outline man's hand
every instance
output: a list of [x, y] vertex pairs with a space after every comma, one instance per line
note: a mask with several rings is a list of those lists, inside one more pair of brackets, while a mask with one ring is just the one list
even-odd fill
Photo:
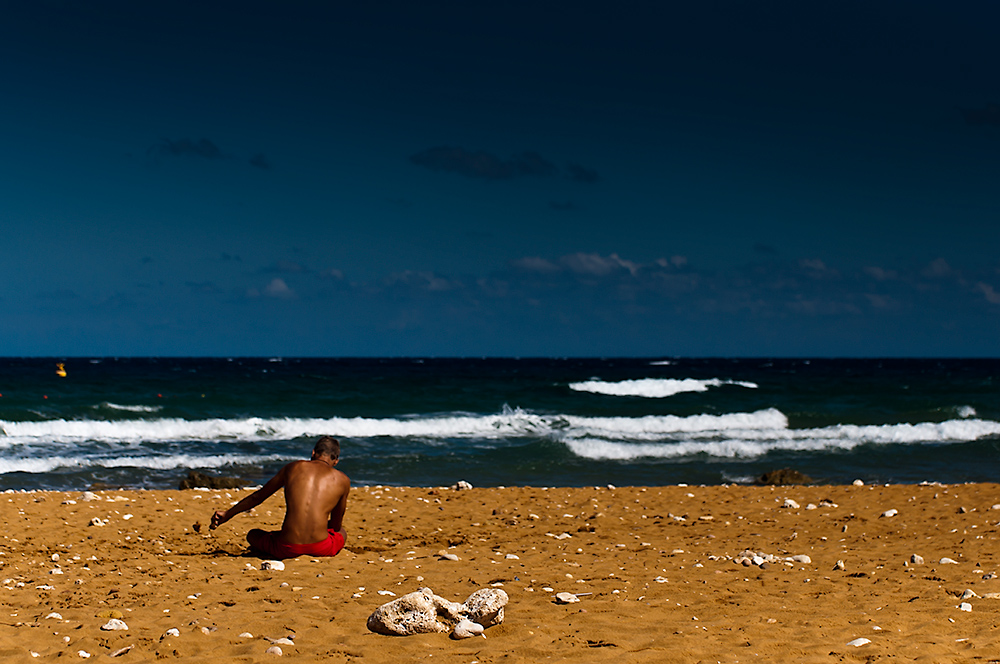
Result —
[[215, 512], [212, 516], [211, 520], [210, 529], [213, 530], [227, 521], [226, 515], [226, 511], [222, 510]]

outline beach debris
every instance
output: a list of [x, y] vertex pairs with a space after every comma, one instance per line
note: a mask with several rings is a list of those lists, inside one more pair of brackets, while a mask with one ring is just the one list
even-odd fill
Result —
[[848, 646], [859, 647], [871, 643], [871, 640], [863, 637], [859, 637], [847, 643]]
[[45, 616], [47, 620], [48, 619], [62, 620], [63, 619], [62, 615], [56, 612], [52, 612]]
[[107, 522], [102, 520], [98, 517], [94, 517], [90, 520], [88, 525], [93, 526], [103, 526], [107, 525]]
[[970, 589], [966, 589], [963, 593], [960, 598], [961, 600], [965, 600], [978, 597], [978, 596], [974, 591]]
[[126, 623], [120, 619], [112, 618], [99, 628], [104, 631], [127, 631], [128, 627]]
[[864, 486], [864, 482], [861, 479], [857, 479], [852, 482], [853, 486], [859, 487]]
[[251, 482], [239, 478], [212, 476], [195, 471], [190, 471], [185, 479], [181, 480], [178, 486], [178, 490], [185, 490], [197, 488], [222, 489], [228, 489], [239, 488]]
[[78, 650], [77, 653], [78, 656], [85, 659], [91, 657], [91, 654], [84, 650]]
[[913, 564], [921, 565], [925, 562], [922, 556], [916, 554], [912, 554], [909, 561]]
[[656, 576], [658, 577], [655, 577], [654, 581], [658, 583], [667, 583], [668, 579], [666, 577], [660, 576]]
[[439, 559], [446, 560], [457, 561], [461, 560], [457, 554], [451, 553], [446, 550], [439, 550], [436, 555], [437, 555]]
[[770, 471], [766, 472], [755, 480], [755, 484], [775, 486], [782, 485], [801, 485], [814, 483], [813, 479], [796, 470], [785, 468], [783, 469]]
[[113, 618], [122, 619], [124, 614], [120, 611], [113, 609], [109, 609], [98, 612], [94, 617], [101, 618]]
[[108, 654], [111, 657], [117, 657], [124, 654], [128, 652], [134, 648], [134, 644], [131, 644]]
[[393, 592], [388, 590], [380, 590], [376, 593], [383, 596], [390, 596], [394, 597], [397, 595]]
[[881, 514], [881, 517], [889, 518], [893, 517], [898, 514], [898, 510], [896, 509], [889, 509]]
[[292, 639], [293, 635], [289, 636], [275, 639], [263, 637], [271, 643], [275, 645], [295, 645]]
[[282, 561], [274, 560], [266, 560], [261, 563], [260, 570], [269, 570], [282, 571], [286, 568]]
[[467, 619], [463, 619], [456, 624], [451, 634], [451, 638], [456, 639], [460, 639], [471, 638], [477, 636], [482, 636], [485, 638], [483, 626]]
[[990, 580], [997, 577], [997, 573], [988, 573], [983, 575], [982, 579], [983, 581]]
[[555, 599], [557, 604], [567, 604], [576, 603], [581, 601], [575, 594], [566, 592], [560, 592], [555, 595]]
[[455, 484], [450, 487], [453, 490], [468, 490], [474, 487], [468, 482], [464, 480], [460, 480]]
[[966, 612], [971, 612], [972, 610], [972, 606], [971, 604], [966, 602], [962, 602], [958, 607], [961, 611]]
[[782, 508], [799, 509], [800, 505], [794, 500], [790, 498], [785, 498]]
[[940, 559], [939, 563], [942, 564], [958, 564], [958, 561], [955, 560], [948, 557], [944, 557]]
[[80, 499], [80, 500], [88, 502], [98, 500], [101, 498], [95, 493], [91, 491], [84, 491]]
[[280, 656], [284, 655], [282, 649], [278, 646], [271, 646], [265, 650], [265, 653]]
[[161, 638], [171, 637], [175, 637], [180, 636], [180, 631], [176, 628], [169, 628], [164, 634]]
[[833, 569], [836, 570], [845, 570], [845, 565], [843, 561], [842, 560], [838, 560], [835, 564]]
[[422, 588], [417, 591], [399, 597], [377, 608], [369, 617], [367, 623], [368, 629], [377, 633], [389, 635], [406, 635], [449, 631], [448, 625], [438, 621], [438, 615], [453, 623], [458, 623], [465, 619], [485, 627], [500, 624], [504, 617], [503, 610], [509, 599], [505, 591], [494, 588], [486, 588], [474, 591], [462, 605], [436, 596], [430, 588]]

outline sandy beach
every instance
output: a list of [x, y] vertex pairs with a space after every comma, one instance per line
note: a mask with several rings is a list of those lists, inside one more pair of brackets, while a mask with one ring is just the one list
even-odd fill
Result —
[[[716, 486], [455, 489], [354, 487], [345, 524], [349, 532], [347, 548], [334, 559], [299, 558], [285, 561], [285, 570], [261, 570], [262, 559], [245, 555], [245, 532], [252, 527], [279, 528], [284, 508], [280, 495], [211, 533], [207, 527], [211, 513], [246, 495], [240, 490], [45, 492], [0, 494], [3, 533], [0, 537], [0, 656], [6, 662], [110, 658], [120, 661], [273, 661], [272, 640], [285, 638], [281, 658], [339, 662], [473, 662], [604, 661], [654, 662], [857, 661], [1000, 662], [1000, 564], [997, 551], [1000, 489], [996, 484], [772, 487]], [[447, 633], [392, 637], [369, 632], [365, 620], [380, 604], [423, 587], [459, 603], [475, 590], [493, 586], [510, 595], [504, 623], [487, 629], [485, 639], [451, 640]], [[126, 623], [128, 630], [102, 631], [113, 616]], [[577, 594], [579, 603], [557, 604], [555, 593]], [[770, 563], [738, 562], [748, 549]]]

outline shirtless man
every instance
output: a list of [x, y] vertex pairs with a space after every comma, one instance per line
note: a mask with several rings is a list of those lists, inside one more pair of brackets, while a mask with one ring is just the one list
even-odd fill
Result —
[[334, 467], [339, 463], [340, 445], [334, 437], [324, 436], [317, 441], [309, 461], [296, 461], [285, 466], [263, 486], [228, 509], [213, 513], [210, 529], [215, 529], [238, 514], [253, 509], [283, 486], [286, 504], [286, 514], [280, 531], [274, 533], [252, 528], [246, 538], [253, 550], [275, 559], [292, 558], [300, 555], [323, 556], [334, 556], [343, 548], [345, 541], [343, 522], [350, 485], [349, 477]]

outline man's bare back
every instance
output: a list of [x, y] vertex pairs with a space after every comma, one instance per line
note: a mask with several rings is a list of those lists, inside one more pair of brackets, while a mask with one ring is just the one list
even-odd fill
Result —
[[[286, 512], [280, 533], [267, 533], [256, 529], [248, 532], [248, 541], [256, 548], [263, 548], [265, 553], [288, 553], [277, 557], [292, 557], [297, 550], [314, 555], [334, 555], [344, 543], [345, 535], [343, 523], [350, 486], [350, 479], [335, 467], [339, 461], [339, 444], [335, 439], [325, 436], [318, 441], [310, 460], [293, 462], [287, 465], [262, 487], [227, 510], [214, 512], [210, 528], [215, 529], [238, 514], [254, 508], [281, 488], [285, 490]], [[335, 535], [340, 536], [334, 553], [323, 553], [331, 549], [322, 546]], [[320, 545], [320, 549], [312, 550], [311, 545]]]

